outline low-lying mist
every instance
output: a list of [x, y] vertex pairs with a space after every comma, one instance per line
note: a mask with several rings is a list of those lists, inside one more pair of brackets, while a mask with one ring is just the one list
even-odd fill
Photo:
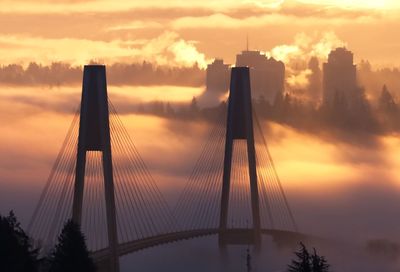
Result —
[[[372, 136], [362, 131], [356, 134], [347, 131], [334, 133], [323, 129], [316, 133], [295, 128], [286, 124], [263, 120], [262, 125], [278, 173], [301, 232], [316, 236], [324, 240], [321, 244], [310, 243], [310, 247], [315, 246], [321, 254], [325, 255], [335, 271], [398, 271], [398, 246], [400, 240], [397, 235], [400, 224], [398, 213], [400, 209], [400, 183], [397, 172], [400, 166], [398, 157], [400, 142], [396, 134], [378, 134]], [[25, 227], [35, 206], [74, 113], [78, 107], [80, 96], [79, 89], [65, 88], [55, 89], [13, 89], [1, 90], [0, 117], [3, 124], [0, 136], [0, 183], [2, 190], [0, 194], [0, 212], [4, 214], [13, 209]], [[122, 111], [121, 118], [159, 187], [170, 204], [174, 205], [193, 167], [213, 123], [206, 119], [168, 118], [131, 111], [125, 97], [133, 101], [137, 98], [133, 89], [114, 88], [109, 86], [110, 97], [117, 111]], [[133, 254], [122, 259], [123, 270], [128, 271], [131, 263], [142, 270], [155, 271], [162, 267], [177, 271], [186, 271], [191, 264], [191, 271], [225, 271], [219, 262], [216, 238], [212, 237], [163, 246]], [[278, 249], [266, 238], [265, 249], [256, 262], [257, 271], [284, 271], [293, 255], [294, 246], [287, 249]], [[244, 271], [245, 247], [232, 247], [230, 255], [236, 267], [226, 271]], [[202, 91], [190, 89], [193, 95], [188, 95], [185, 104], [189, 105], [190, 97]]]

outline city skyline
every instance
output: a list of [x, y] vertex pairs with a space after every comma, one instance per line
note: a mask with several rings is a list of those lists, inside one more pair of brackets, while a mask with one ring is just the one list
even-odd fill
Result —
[[[261, 89], [271, 90], [262, 95], [273, 103], [276, 93], [290, 92], [297, 97], [316, 102], [322, 98], [321, 88], [324, 84], [322, 78], [326, 73], [324, 68], [332, 53], [342, 48], [351, 52], [353, 69], [353, 88], [357, 87], [364, 88], [369, 98], [375, 99], [384, 84], [396, 93], [400, 83], [393, 75], [399, 74], [399, 69], [390, 67], [378, 68], [365, 59], [358, 63], [353, 60], [354, 53], [344, 46], [332, 48], [326, 55], [316, 56], [312, 55], [308, 58], [289, 62], [277, 61], [264, 52], [250, 49], [243, 50], [236, 54], [236, 63], [230, 64], [224, 63], [224, 59], [215, 58], [208, 63], [206, 68], [201, 68], [196, 65], [189, 67], [171, 67], [167, 65], [160, 66], [156, 64], [145, 60], [141, 63], [117, 63], [110, 65], [108, 70], [110, 83], [116, 86], [131, 85], [135, 86], [160, 85], [200, 87], [204, 86], [206, 90], [222, 94], [228, 90], [229, 84], [229, 68], [236, 66], [245, 66], [252, 67], [253, 94], [255, 98], [259, 97]], [[65, 85], [75, 85], [80, 83], [81, 67], [61, 62], [54, 62], [48, 65], [44, 65], [40, 63], [30, 62], [29, 65], [12, 64], [0, 66], [0, 83], [15, 85], [46, 85], [54, 87], [59, 87]], [[343, 78], [351, 72], [342, 71], [342, 74], [337, 74], [337, 78]], [[138, 73], [139, 77], [131, 77], [133, 73]], [[96, 60], [91, 63], [98, 63]]]
[[[39, 8], [27, 0], [11, 1], [4, 0], [0, 2], [3, 20], [0, 25], [0, 38], [3, 58], [2, 63], [18, 63], [64, 61], [82, 65], [92, 59], [99, 59], [106, 63], [140, 61], [147, 59], [158, 63], [189, 66], [197, 62], [204, 68], [208, 60], [215, 57], [226, 59], [230, 63], [234, 62], [235, 53], [246, 48], [246, 36], [249, 36], [250, 49], [263, 50], [270, 50], [278, 60], [311, 53], [327, 53], [326, 45], [333, 44], [337, 46], [345, 44], [360, 56], [379, 66], [396, 66], [400, 59], [396, 46], [399, 42], [395, 34], [398, 27], [398, 11], [400, 5], [393, 0], [379, 1], [300, 1], [294, 0], [224, 1], [204, 3], [197, 1], [185, 4], [180, 1], [171, 1], [167, 6], [156, 0], [140, 4], [123, 1], [116, 5], [108, 0], [92, 1], [59, 1], [55, 2], [42, 0]], [[67, 47], [80, 48], [67, 54]], [[215, 35], [216, 31], [225, 35]]]

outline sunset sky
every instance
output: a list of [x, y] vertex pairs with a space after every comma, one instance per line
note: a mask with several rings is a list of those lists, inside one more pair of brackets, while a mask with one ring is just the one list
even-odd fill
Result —
[[[355, 53], [356, 62], [367, 58], [377, 65], [400, 66], [400, 39], [398, 35], [400, 27], [400, 2], [393, 0], [322, 1], [301, 0], [195, 0], [191, 1], [177, 0], [120, 1], [108, 0], [32, 0], [18, 1], [0, 0], [0, 66], [12, 63], [25, 64], [34, 61], [46, 64], [55, 61], [64, 61], [77, 65], [82, 65], [94, 59], [107, 64], [118, 62], [133, 62], [147, 60], [161, 65], [180, 66], [191, 66], [197, 62], [203, 68], [215, 57], [223, 57], [229, 64], [234, 62], [235, 54], [245, 48], [248, 34], [251, 49], [258, 49], [286, 63], [287, 72], [290, 68], [290, 62], [298, 60], [308, 61], [309, 57], [317, 56], [324, 60], [332, 48], [346, 46]], [[27, 178], [35, 172], [33, 184], [41, 186], [55, 157], [69, 122], [70, 114], [78, 107], [81, 88], [74, 86], [62, 87], [55, 92], [51, 88], [31, 86], [22, 88], [13, 86], [3, 86], [0, 90], [1, 106], [0, 117], [5, 123], [0, 149], [5, 156], [1, 156], [3, 182], [11, 184], [13, 180], [27, 184]], [[374, 170], [376, 153], [389, 150], [387, 160], [378, 158], [379, 163], [388, 164], [380, 169], [388, 182], [397, 186], [396, 175], [399, 162], [394, 155], [397, 140], [391, 136], [379, 139], [380, 145], [358, 148], [355, 143], [353, 152], [345, 151], [350, 147], [336, 148], [344, 142], [331, 136], [303, 134], [272, 125], [271, 133], [272, 149], [277, 159], [278, 170], [290, 187], [317, 188], [327, 185], [337, 187], [352, 180], [363, 182], [366, 169], [355, 168], [366, 165]], [[118, 109], [130, 116], [134, 103], [158, 100], [164, 101], [187, 102], [204, 91], [203, 87], [147, 86], [123, 87], [109, 86], [110, 95]], [[154, 141], [148, 142], [148, 136], [143, 133], [142, 149], [147, 153], [149, 164], [153, 164]], [[132, 121], [128, 118], [127, 125], [134, 128], [143, 125], [152, 127], [151, 122], [139, 117]], [[158, 149], [164, 149], [174, 154], [179, 144], [172, 152], [168, 141], [159, 143]], [[302, 148], [304, 141], [315, 146], [315, 153], [308, 152]], [[63, 121], [44, 122], [51, 114]], [[49, 127], [51, 134], [38, 134], [35, 130], [45, 131]], [[182, 124], [171, 129], [167, 121], [166, 126], [167, 131], [180, 128]], [[46, 142], [46, 149], [38, 152], [36, 147], [42, 147]], [[166, 132], [156, 130], [154, 138]], [[180, 169], [182, 161], [177, 160], [175, 167]], [[26, 154], [39, 159], [31, 160], [25, 158]], [[17, 171], [26, 160], [24, 171]], [[30, 168], [31, 164], [38, 162], [42, 165]], [[313, 181], [305, 186], [304, 180]], [[18, 141], [25, 145], [14, 145]], [[203, 141], [200, 135], [197, 143]], [[327, 174], [331, 179], [323, 179]]]
[[[251, 48], [285, 62], [286, 83], [285, 90], [296, 98], [306, 98], [311, 70], [307, 66], [311, 57], [315, 56], [324, 62], [332, 49], [343, 45], [353, 52], [356, 65], [363, 60], [370, 60], [373, 69], [384, 67], [400, 67], [400, 0], [141, 0], [0, 0], [0, 66], [19, 64], [27, 67], [32, 61], [45, 65], [60, 61], [80, 67], [92, 61], [106, 64], [143, 62], [147, 61], [158, 65], [176, 67], [191, 67], [196, 64], [203, 69], [215, 58], [223, 58], [226, 63], [234, 64], [236, 54], [245, 49], [247, 37]], [[359, 132], [351, 128], [321, 127], [296, 127], [284, 122], [266, 121], [262, 125], [276, 169], [301, 231], [317, 235], [335, 237], [364, 245], [371, 239], [391, 239], [400, 247], [398, 236], [400, 201], [400, 136], [399, 130], [379, 133]], [[9, 80], [11, 76], [4, 71], [5, 82], [0, 81], [0, 121], [2, 125], [0, 136], [0, 215], [13, 209], [25, 227], [32, 214], [74, 114], [79, 107], [81, 96], [81, 77], [71, 83], [31, 84], [29, 72], [25, 76], [27, 81]], [[197, 97], [201, 108], [206, 88], [202, 83], [206, 73], [197, 69], [172, 69], [167, 71], [195, 70], [201, 80], [199, 84], [185, 85], [179, 78], [171, 83], [153, 81], [153, 72], [147, 85], [108, 83], [108, 94], [129, 134], [161, 191], [173, 206], [186, 183], [212, 127], [212, 123], [199, 119], [185, 119], [147, 114], [138, 111], [138, 105], [150, 106], [155, 101], [170, 102], [176, 112], [187, 110], [193, 97]], [[384, 83], [399, 102], [400, 96], [400, 79], [398, 69], [371, 77], [358, 69], [358, 76], [374, 109]], [[363, 260], [353, 268], [341, 269], [340, 265], [347, 265], [338, 254], [335, 271], [379, 271]], [[211, 255], [209, 247], [199, 254], [196, 240], [193, 247], [183, 247], [179, 252], [200, 258], [197, 263], [206, 263], [202, 257], [206, 253]], [[142, 271], [153, 271], [147, 267], [156, 264], [152, 254], [147, 254]], [[176, 255], [171, 267], [183, 259], [176, 249], [168, 253], [162, 252], [160, 256]], [[387, 265], [400, 269], [400, 257]], [[120, 77], [142, 77], [130, 72]], [[135, 263], [140, 263], [142, 255], [135, 255]], [[286, 264], [286, 258], [276, 265]], [[201, 271], [219, 271], [215, 270], [205, 268]], [[268, 255], [267, 261], [276, 260]], [[14, 75], [21, 71], [15, 68]]]
[[250, 48], [262, 50], [277, 58], [282, 60], [301, 55], [325, 57], [333, 47], [345, 45], [355, 53], [356, 62], [366, 58], [376, 65], [396, 66], [400, 61], [400, 56], [398, 30], [400, 26], [400, 3], [395, 0], [320, 0], [201, 0], [186, 1], [180, 0], [163, 1], [159, 0], [140, 1], [86, 0], [0, 0], [0, 64], [17, 63], [26, 64], [32, 61], [47, 63], [54, 61], [66, 61], [80, 66], [93, 58], [107, 63], [141, 61], [145, 59], [155, 63], [176, 66], [190, 66], [197, 62], [202, 68], [215, 57], [221, 57], [232, 64], [236, 53], [245, 48], [247, 34], [250, 41]]

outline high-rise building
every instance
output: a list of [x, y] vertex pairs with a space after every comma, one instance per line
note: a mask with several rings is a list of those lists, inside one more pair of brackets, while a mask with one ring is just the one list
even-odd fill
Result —
[[219, 93], [223, 93], [227, 92], [229, 88], [230, 78], [230, 65], [228, 64], [224, 64], [223, 60], [221, 59], [215, 59], [212, 63], [207, 66], [206, 75], [206, 84], [207, 92]]
[[307, 77], [309, 82], [308, 89], [308, 93], [309, 97], [312, 101], [316, 102], [320, 101], [322, 93], [322, 72], [319, 66], [319, 61], [317, 57], [312, 57], [309, 62], [308, 64], [308, 68], [311, 72]]
[[283, 62], [275, 60], [274, 58], [269, 58], [265, 55], [258, 51], [249, 50], [247, 49], [236, 56], [236, 67], [244, 67], [246, 66], [250, 68], [250, 77], [252, 93], [252, 97], [255, 98], [262, 96], [269, 101], [273, 102], [275, 98], [278, 93], [283, 93], [284, 89], [285, 75], [285, 66]]
[[327, 63], [324, 63], [323, 68], [323, 102], [326, 104], [331, 104], [334, 100], [337, 95], [344, 96], [349, 103], [358, 89], [357, 82], [356, 67], [353, 63], [353, 53], [345, 48], [338, 48], [330, 52]]

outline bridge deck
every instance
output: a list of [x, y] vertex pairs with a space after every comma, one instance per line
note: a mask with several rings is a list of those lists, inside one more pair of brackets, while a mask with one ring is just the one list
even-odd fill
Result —
[[[171, 233], [163, 234], [151, 237], [133, 241], [120, 244], [117, 249], [119, 257], [125, 255], [148, 248], [161, 245], [179, 241], [191, 239], [199, 237], [214, 235], [219, 234], [220, 230], [218, 229], [201, 229], [199, 230], [191, 230]], [[261, 234], [272, 236], [275, 242], [279, 244], [284, 244], [302, 241], [312, 238], [312, 237], [301, 233], [289, 231], [282, 230], [268, 229], [263, 229]], [[109, 257], [109, 250], [106, 248], [92, 253], [92, 257], [97, 261], [100, 261]], [[240, 232], [247, 233], [252, 230], [248, 229], [237, 229], [233, 230], [236, 233]]]

